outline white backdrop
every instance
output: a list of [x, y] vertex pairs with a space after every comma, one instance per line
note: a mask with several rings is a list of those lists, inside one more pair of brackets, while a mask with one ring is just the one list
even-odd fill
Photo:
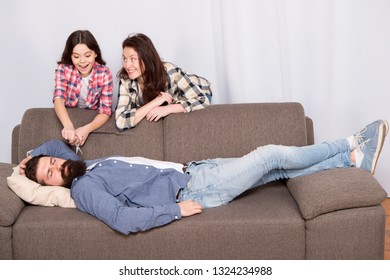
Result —
[[[36, 0], [0, 0], [0, 75], [2, 108], [1, 113], [0, 162], [10, 162], [11, 135], [13, 127], [20, 122], [24, 111], [31, 107], [52, 107], [51, 97], [54, 83], [54, 70], [62, 52], [67, 36], [76, 29], [89, 29], [99, 42], [104, 58], [114, 74], [120, 69], [121, 43], [129, 33], [140, 32], [147, 34], [153, 41], [162, 57], [190, 71], [208, 78], [212, 83], [214, 103], [274, 102], [295, 101], [303, 103], [307, 115], [314, 120], [316, 142], [348, 136], [370, 121], [380, 118], [390, 119], [389, 107], [390, 71], [390, 1], [384, 0], [193, 0], [143, 0], [81, 0], [56, 1]], [[384, 147], [375, 176], [390, 195], [390, 173], [386, 171], [390, 165], [390, 147]]]

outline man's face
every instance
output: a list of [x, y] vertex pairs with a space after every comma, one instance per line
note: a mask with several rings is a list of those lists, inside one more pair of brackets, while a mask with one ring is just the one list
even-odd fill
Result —
[[64, 164], [65, 160], [60, 158], [53, 157], [49, 157], [43, 156], [45, 157], [40, 158], [38, 163], [36, 175], [37, 180], [43, 185], [52, 186], [63, 186], [64, 184], [64, 179], [62, 178], [62, 174], [61, 172], [63, 167], [61, 166]]

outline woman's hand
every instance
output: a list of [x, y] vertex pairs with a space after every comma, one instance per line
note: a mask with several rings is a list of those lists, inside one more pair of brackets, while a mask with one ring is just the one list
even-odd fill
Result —
[[146, 119], [151, 122], [153, 121], [156, 122], [162, 118], [170, 114], [172, 110], [171, 109], [170, 105], [166, 106], [162, 106], [156, 107], [150, 111], [149, 112], [146, 116]]
[[169, 93], [165, 92], [160, 92], [160, 93], [153, 101], [159, 105], [155, 107], [148, 112], [145, 117], [148, 121], [152, 122], [156, 122], [162, 118], [172, 113], [172, 109], [170, 106], [172, 102], [172, 97]]
[[166, 105], [170, 105], [172, 102], [172, 97], [169, 93], [165, 92], [160, 92], [160, 93], [156, 98], [159, 102], [159, 104], [160, 106], [164, 104], [166, 101]]

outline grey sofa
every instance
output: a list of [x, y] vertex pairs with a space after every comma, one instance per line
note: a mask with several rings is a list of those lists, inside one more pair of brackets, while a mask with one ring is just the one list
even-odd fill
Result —
[[[375, 178], [365, 171], [355, 168], [330, 170], [285, 181], [277, 181], [252, 190], [225, 206], [207, 210], [201, 214], [180, 220], [163, 227], [125, 236], [113, 230], [95, 218], [74, 208], [46, 207], [30, 205], [22, 201], [7, 185], [7, 178], [19, 161], [25, 157], [27, 151], [48, 140], [60, 138], [61, 127], [52, 108], [34, 108], [26, 111], [20, 124], [14, 128], [12, 139], [12, 163], [0, 163], [0, 259], [229, 259], [384, 259], [385, 212], [380, 204], [387, 195]], [[302, 105], [297, 103], [262, 103], [250, 104], [215, 105], [206, 109], [186, 114], [173, 114], [156, 123], [141, 122], [136, 128], [120, 132], [116, 129], [113, 118], [104, 126], [92, 134], [83, 148], [84, 158], [89, 159], [113, 155], [132, 156], [142, 156], [154, 159], [181, 162], [218, 157], [237, 157], [268, 143], [301, 146], [313, 143], [313, 124], [310, 118], [306, 117]], [[71, 117], [77, 125], [92, 119], [96, 112], [80, 109], [69, 109]]]

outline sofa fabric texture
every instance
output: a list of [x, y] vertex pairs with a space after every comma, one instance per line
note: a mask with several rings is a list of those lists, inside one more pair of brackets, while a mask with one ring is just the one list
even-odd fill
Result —
[[[52, 108], [31, 108], [26, 111], [19, 125], [15, 127], [12, 136], [12, 163], [0, 163], [0, 259], [209, 259], [384, 259], [384, 245], [385, 213], [380, 204], [387, 196], [376, 179], [365, 171], [356, 168], [336, 169], [287, 180], [276, 181], [248, 191], [227, 205], [205, 210], [202, 214], [182, 219], [160, 228], [126, 236], [116, 232], [97, 219], [74, 208], [36, 206], [23, 201], [8, 187], [7, 180], [16, 165], [26, 156], [26, 152], [48, 140], [61, 138], [61, 125]], [[91, 159], [114, 155], [127, 156], [140, 156], [158, 160], [181, 162], [221, 157], [239, 157], [262, 145], [273, 144], [302, 146], [314, 143], [313, 124], [300, 103], [257, 103], [246, 104], [214, 105], [202, 110], [184, 114], [173, 114], [155, 123], [143, 121], [135, 128], [121, 132], [116, 129], [113, 117], [102, 127], [91, 134], [82, 149], [84, 159]], [[73, 108], [67, 110], [76, 127], [91, 120], [95, 115], [94, 111]]]

